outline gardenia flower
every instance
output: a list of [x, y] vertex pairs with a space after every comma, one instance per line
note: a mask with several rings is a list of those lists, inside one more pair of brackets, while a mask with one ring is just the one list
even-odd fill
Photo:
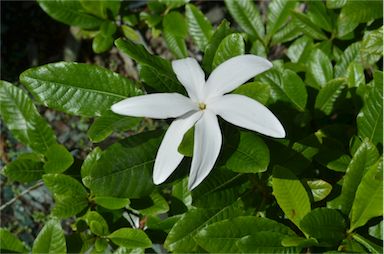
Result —
[[129, 116], [155, 118], [159, 119], [176, 118], [169, 127], [163, 139], [158, 151], [154, 165], [153, 180], [155, 184], [160, 184], [168, 178], [181, 162], [183, 155], [178, 152], [178, 148], [186, 132], [194, 126], [194, 145], [192, 163], [189, 177], [188, 188], [191, 190], [201, 183], [211, 171], [218, 157], [222, 143], [222, 137], [217, 115], [232, 124], [276, 138], [285, 138], [285, 131], [278, 119], [262, 104], [246, 96], [235, 94], [227, 94], [254, 76], [271, 68], [272, 64], [266, 59], [252, 55], [240, 55], [232, 58], [219, 65], [211, 74], [206, 82], [204, 73], [195, 59], [189, 58], [173, 61], [172, 67], [178, 79], [187, 91], [189, 98], [179, 93], [157, 93], [128, 98], [117, 103], [112, 106], [112, 111], [118, 114]]

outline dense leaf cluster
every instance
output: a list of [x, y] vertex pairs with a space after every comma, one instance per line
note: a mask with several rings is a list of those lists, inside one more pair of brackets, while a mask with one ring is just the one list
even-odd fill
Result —
[[[20, 88], [3, 80], [0, 89], [1, 118], [16, 139], [30, 148], [30, 152], [22, 154], [4, 168], [3, 173], [9, 180], [28, 183], [42, 179], [55, 198], [55, 206], [32, 247], [26, 246], [6, 229], [0, 229], [1, 250], [14, 252], [51, 253], [77, 252], [108, 253], [179, 252], [199, 252], [228, 253], [240, 252], [263, 253], [321, 252], [326, 251], [382, 253], [383, 177], [383, 81], [382, 64], [383, 50], [382, 1], [329, 0], [325, 1], [296, 1], [274, 0], [257, 3], [247, 0], [225, 0], [223, 4], [232, 23], [224, 19], [220, 24], [212, 24], [198, 6], [185, 0], [166, 0], [150, 1], [143, 6], [135, 6], [135, 2], [93, 1], [37, 0], [42, 9], [55, 20], [80, 28], [83, 36], [93, 39], [92, 49], [97, 53], [109, 50], [113, 44], [137, 63], [141, 81], [133, 81], [109, 70], [93, 65], [70, 62], [53, 63], [28, 69], [20, 75], [20, 82], [32, 96]], [[224, 141], [220, 156], [212, 172], [204, 182], [190, 193], [187, 188], [187, 176], [193, 144], [193, 132], [189, 130], [178, 150], [187, 157], [171, 177], [163, 185], [155, 186], [152, 181], [153, 164], [164, 130], [145, 131], [114, 143], [102, 150], [97, 144], [115, 132], [129, 130], [140, 124], [142, 119], [119, 116], [110, 111], [111, 105], [125, 98], [149, 92], [185, 92], [172, 70], [170, 62], [149, 52], [139, 31], [149, 29], [153, 37], [161, 36], [176, 59], [191, 55], [188, 41], [202, 54], [202, 65], [207, 75], [218, 65], [233, 56], [249, 53], [273, 59], [273, 68], [233, 91], [248, 96], [269, 107], [281, 120], [287, 132], [286, 140], [271, 139], [226, 123], [221, 123]], [[37, 109], [36, 104], [69, 114], [95, 119], [87, 133], [94, 146], [84, 161], [76, 164], [71, 152], [58, 142], [53, 130]], [[74, 217], [71, 233], [64, 233], [59, 220]]]

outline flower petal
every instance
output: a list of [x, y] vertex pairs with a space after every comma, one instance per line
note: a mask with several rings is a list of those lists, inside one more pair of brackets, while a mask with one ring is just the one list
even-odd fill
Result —
[[196, 60], [192, 58], [183, 59], [172, 61], [172, 67], [177, 76], [178, 79], [181, 83], [186, 89], [190, 98], [195, 101], [198, 101], [201, 97], [202, 90], [205, 83], [205, 74]]
[[217, 117], [210, 110], [205, 110], [201, 119], [197, 122], [195, 126], [194, 143], [194, 149], [192, 162], [188, 185], [189, 189], [191, 190], [197, 186], [205, 179], [212, 169], [216, 161], [219, 154], [222, 142], [222, 138], [221, 131], [219, 126]]
[[257, 101], [242, 95], [232, 94], [228, 94], [211, 101], [207, 107], [227, 121], [235, 125], [251, 130], [256, 131], [265, 135], [277, 138], [281, 138], [285, 137], [285, 131], [281, 123], [269, 109]]
[[156, 94], [151, 94], [139, 96], [128, 98], [112, 105], [111, 110], [115, 113], [128, 116], [143, 117], [147, 117], [161, 119], [172, 118], [180, 116], [190, 111], [198, 110], [198, 105], [190, 100], [189, 98], [177, 93], [154, 93]]
[[178, 152], [178, 147], [182, 140], [184, 135], [200, 118], [202, 114], [202, 111], [199, 111], [192, 114], [188, 114], [187, 116], [179, 118], [172, 122], [167, 131], [163, 139], [158, 151], [154, 165], [153, 180], [155, 184], [159, 184], [165, 181], [172, 173], [177, 167], [181, 161], [184, 156]]
[[218, 66], [211, 74], [208, 79], [206, 83], [206, 90], [205, 94], [207, 99], [227, 93], [235, 89], [242, 84], [253, 77], [271, 68], [273, 64], [266, 59], [253, 55], [241, 55], [229, 59]]

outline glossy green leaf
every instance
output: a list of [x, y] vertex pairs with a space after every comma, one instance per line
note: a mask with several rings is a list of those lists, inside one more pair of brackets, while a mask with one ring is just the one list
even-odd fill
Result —
[[382, 87], [383, 83], [383, 72], [377, 71], [374, 76], [374, 87], [371, 88], [367, 96], [364, 101], [364, 105], [357, 117], [357, 121], [358, 133], [359, 137], [363, 138], [367, 138], [375, 144], [383, 142], [383, 91]]
[[93, 233], [99, 236], [105, 236], [109, 235], [109, 229], [107, 221], [103, 218], [103, 216], [98, 213], [94, 211], [89, 211], [81, 218], [85, 220], [91, 231]]
[[243, 213], [243, 207], [236, 202], [232, 205], [228, 206], [221, 209], [194, 209], [190, 210], [184, 214], [180, 220], [179, 219], [169, 233], [164, 243], [164, 247], [168, 250], [174, 252], [187, 252], [198, 251], [199, 249], [198, 245], [195, 237], [198, 232], [206, 226], [215, 222], [223, 220], [229, 218], [239, 216]]
[[[265, 218], [253, 216], [241, 216], [239, 217], [231, 218], [211, 224], [199, 231], [195, 238], [199, 245], [200, 245], [207, 251], [213, 253], [240, 253], [240, 246], [246, 248], [242, 243], [238, 248], [237, 242], [244, 237], [250, 235], [255, 235], [257, 238], [257, 234], [261, 232], [270, 233], [276, 233], [276, 234], [289, 236], [294, 234], [288, 227], [275, 221]], [[264, 248], [262, 252], [270, 252], [265, 249]], [[260, 248], [267, 246], [260, 244]], [[259, 239], [264, 237], [260, 236]]]
[[174, 55], [178, 58], [184, 58], [188, 56], [187, 48], [186, 46], [185, 39], [188, 33], [188, 27], [186, 22], [183, 16], [178, 12], [171, 12], [164, 16], [163, 23], [163, 35], [168, 47]]
[[100, 28], [100, 31], [98, 32], [93, 40], [92, 44], [92, 48], [95, 53], [100, 53], [104, 52], [108, 50], [113, 46], [114, 38], [113, 36], [117, 29], [116, 24], [110, 21], [107, 21], [103, 22]]
[[169, 206], [166, 199], [158, 192], [153, 192], [150, 196], [150, 198], [153, 204], [152, 206], [143, 209], [139, 209], [141, 214], [146, 215], [152, 215], [161, 214], [165, 213], [169, 211]]
[[93, 168], [94, 168], [97, 162], [100, 158], [102, 153], [102, 150], [98, 147], [96, 147], [88, 154], [83, 163], [81, 167], [81, 176], [83, 184], [88, 188], [89, 188], [90, 182], [90, 173], [92, 169]]
[[88, 201], [86, 197], [78, 196], [56, 196], [55, 199], [55, 205], [51, 211], [53, 215], [59, 218], [68, 218], [70, 217], [78, 214], [88, 207]]
[[59, 221], [53, 220], [49, 220], [45, 225], [39, 233], [35, 240], [33, 244], [32, 253], [47, 253], [52, 254], [65, 253], [67, 252], [67, 248], [63, 230], [62, 229]]
[[303, 248], [307, 247], [316, 246], [318, 245], [318, 241], [316, 239], [312, 238], [305, 238], [297, 236], [291, 236], [287, 237], [286, 236], [283, 240], [282, 238], [281, 244], [285, 247], [299, 247]]
[[140, 43], [142, 40], [142, 38], [139, 32], [133, 28], [129, 26], [125, 25], [122, 25], [121, 28], [123, 33], [126, 38], [136, 43]]
[[[226, 167], [231, 170], [235, 172], [244, 173], [255, 173], [262, 172], [266, 171], [269, 164], [269, 151], [267, 146], [262, 139], [253, 133], [249, 132], [241, 131], [238, 146], [236, 147], [230, 147], [233, 151], [233, 152], [226, 162]], [[227, 142], [226, 145], [231, 146], [231, 142]]]
[[87, 10], [83, 8], [79, 0], [70, 1], [62, 0], [38, 0], [40, 7], [50, 16], [54, 19], [68, 25], [80, 27], [84, 29], [95, 29], [99, 27], [103, 21], [102, 19], [91, 14], [87, 13]]
[[275, 32], [279, 30], [287, 20], [291, 13], [291, 10], [294, 9], [297, 4], [297, 1], [274, 0], [269, 2], [268, 9], [268, 16], [267, 29], [267, 33], [270, 37], [271, 36], [276, 33]]
[[340, 60], [338, 60], [334, 68], [334, 76], [335, 78], [340, 77], [345, 77], [347, 70], [348, 66], [353, 62], [360, 62], [360, 57], [359, 50], [360, 52], [361, 43], [360, 42], [356, 42], [347, 47], [340, 57]]
[[112, 210], [120, 209], [126, 207], [130, 202], [130, 200], [126, 198], [104, 197], [106, 196], [98, 196], [94, 198], [95, 203], [105, 208]]
[[3, 170], [4, 174], [12, 181], [17, 181], [23, 183], [27, 183], [36, 180], [40, 179], [44, 172], [43, 166], [44, 164], [39, 160], [32, 159], [28, 158], [17, 158], [17, 159], [6, 165]]
[[143, 45], [136, 44], [131, 41], [127, 40], [121, 39], [116, 40], [115, 43], [118, 49], [122, 51], [141, 65], [140, 74], [141, 79], [150, 86], [159, 92], [177, 92], [181, 93], [185, 92], [182, 86], [177, 79], [175, 74], [172, 69], [170, 62], [160, 57], [152, 55], [145, 49]]
[[292, 14], [294, 18], [293, 21], [296, 26], [306, 35], [314, 39], [321, 40], [325, 40], [328, 38], [327, 37], [322, 30], [311, 21], [308, 16], [304, 14], [299, 12], [293, 11]]
[[273, 171], [272, 185], [273, 189], [273, 194], [276, 199], [278, 204], [288, 218], [298, 226], [300, 227], [300, 222], [304, 217], [307, 214], [311, 211], [311, 206], [309, 198], [307, 193], [304, 187], [300, 181], [294, 174], [287, 169], [279, 166], [276, 166]]
[[348, 1], [343, 7], [341, 10], [340, 16], [344, 16], [349, 18], [352, 21], [360, 23], [370, 21], [374, 19], [381, 18], [383, 15], [383, 6], [382, 2], [378, 1]]
[[333, 209], [325, 208], [316, 208], [305, 216], [302, 220], [300, 224], [301, 229], [306, 233], [311, 236], [317, 239], [320, 244], [327, 246], [337, 246], [346, 235], [346, 226], [345, 221], [343, 217], [339, 211]]
[[289, 47], [287, 51], [287, 55], [292, 62], [295, 63], [299, 63], [308, 58], [310, 51], [312, 51], [313, 40], [310, 37], [306, 36], [302, 36], [293, 42]]
[[255, 40], [252, 44], [252, 46], [249, 52], [251, 54], [259, 56], [266, 58], [268, 53], [266, 48], [264, 44], [259, 40]]
[[248, 0], [239, 0], [237, 1], [225, 0], [225, 3], [230, 13], [234, 19], [240, 26], [244, 31], [252, 37], [262, 40], [264, 39], [265, 29], [259, 11], [256, 6], [252, 1]]
[[326, 115], [330, 115], [333, 111], [334, 105], [336, 101], [345, 87], [345, 81], [342, 79], [333, 79], [326, 83], [320, 90], [316, 98], [315, 103], [315, 108]]
[[366, 248], [369, 252], [369, 253], [373, 253], [378, 254], [383, 253], [383, 248], [382, 246], [375, 243], [362, 236], [358, 234], [352, 234], [353, 239], [354, 239]]
[[381, 157], [367, 172], [363, 177], [357, 189], [350, 216], [351, 218], [351, 222], [350, 231], [353, 231], [354, 229], [364, 225], [370, 219], [374, 217], [383, 215], [383, 161]]
[[348, 215], [352, 206], [356, 193], [358, 187], [367, 169], [374, 164], [377, 160], [379, 156], [378, 152], [376, 148], [372, 143], [367, 140], [363, 141], [355, 153], [349, 165], [345, 174], [340, 197], [341, 201], [340, 208], [342, 212], [346, 215]]
[[369, 235], [377, 239], [383, 240], [383, 233], [384, 233], [382, 229], [383, 229], [383, 221], [380, 221], [380, 222], [375, 225], [374, 225], [370, 227], [369, 228]]
[[333, 12], [331, 12], [327, 11], [326, 7], [324, 2], [320, 1], [311, 1], [309, 2], [308, 3], [308, 15], [311, 21], [317, 26], [329, 32], [333, 32], [333, 25], [335, 22]]
[[185, 9], [186, 9], [185, 15], [186, 15], [188, 26], [188, 30], [193, 40], [199, 49], [204, 52], [205, 49], [213, 33], [213, 31], [211, 23], [197, 7], [191, 4], [187, 4]]
[[236, 243], [238, 247], [242, 253], [298, 253], [300, 249], [293, 247], [286, 247], [282, 246], [281, 242], [287, 235], [275, 232], [263, 231], [262, 232], [254, 233], [251, 235], [245, 236], [240, 239]]
[[95, 119], [91, 126], [88, 130], [87, 134], [91, 141], [95, 143], [101, 142], [114, 132], [118, 132], [130, 130], [135, 128], [139, 124], [142, 119], [141, 118], [133, 117], [123, 116], [116, 114], [111, 111], [107, 111], [99, 117]]
[[351, 37], [354, 37], [354, 31], [359, 24], [359, 22], [355, 21], [349, 16], [345, 15], [339, 15], [337, 19], [336, 26], [337, 34], [336, 32], [336, 37], [342, 40], [351, 39]]
[[237, 33], [233, 33], [225, 37], [221, 42], [218, 47], [213, 59], [212, 66], [213, 70], [214, 69], [219, 65], [225, 61], [235, 56], [242, 55], [245, 51], [245, 47], [244, 40], [241, 34]]
[[347, 78], [347, 83], [349, 87], [359, 87], [363, 85], [365, 85], [365, 79], [364, 70], [363, 66], [359, 63], [355, 62], [351, 62], [348, 67], [346, 76]]
[[219, 46], [223, 39], [227, 36], [232, 33], [229, 22], [225, 20], [217, 27], [217, 29], [216, 30], [209, 41], [208, 45], [207, 45], [204, 53], [204, 57], [202, 63], [202, 65], [206, 73], [210, 73], [213, 69], [212, 65], [214, 57]]
[[28, 250], [22, 241], [21, 241], [14, 235], [6, 229], [4, 228], [0, 228], [0, 249], [2, 253], [24, 253], [28, 252]]
[[327, 197], [330, 193], [332, 189], [332, 185], [325, 181], [320, 179], [316, 180], [313, 180], [307, 181], [307, 183], [309, 187], [310, 188], [315, 202], [318, 201], [322, 200]]
[[118, 14], [120, 7], [120, 3], [122, 3], [118, 0], [117, 1], [113, 0], [112, 1], [108, 0], [91, 1], [87, 0], [80, 0], [80, 2], [82, 6], [87, 12], [103, 19], [113, 18]]
[[268, 84], [263, 83], [256, 81], [252, 82], [250, 82], [243, 85], [242, 85], [233, 91], [232, 93], [244, 95], [258, 101], [259, 102], [265, 105], [268, 101], [270, 96], [270, 90], [271, 90]]
[[89, 187], [96, 196], [108, 196], [122, 198], [139, 198], [150, 194], [154, 188], [152, 180], [152, 174], [153, 166], [158, 147], [160, 143], [162, 132], [156, 131], [154, 132], [147, 132], [133, 136], [114, 144], [109, 147], [104, 151], [94, 167], [90, 171]]
[[45, 154], [47, 161], [44, 165], [44, 171], [47, 173], [62, 173], [72, 165], [74, 161], [74, 159], [70, 152], [62, 145], [58, 144], [53, 144], [55, 145], [50, 146], [46, 153]]
[[327, 8], [332, 9], [337, 9], [342, 7], [346, 4], [348, 0], [326, 0], [326, 4]]
[[293, 22], [288, 22], [285, 26], [275, 33], [272, 37], [271, 44], [273, 45], [288, 42], [298, 37], [303, 34], [302, 29], [301, 29]]
[[375, 30], [365, 32], [362, 42], [360, 51], [363, 62], [366, 66], [375, 64], [383, 55], [383, 47], [382, 49], [383, 41], [383, 26]]
[[29, 69], [20, 75], [20, 80], [37, 99], [45, 105], [51, 108], [71, 114], [91, 117], [100, 115], [111, 107], [115, 103], [128, 97], [140, 94], [133, 82], [116, 73], [98, 66], [94, 65], [66, 62], [58, 62]]
[[331, 62], [329, 58], [323, 51], [319, 49], [315, 49], [311, 54], [309, 58], [310, 60], [308, 68], [307, 77], [311, 80], [311, 84], [313, 82], [312, 86], [319, 88], [324, 87], [327, 83], [329, 81], [333, 78], [333, 68]]
[[109, 235], [107, 236], [111, 241], [119, 246], [122, 246], [128, 248], [148, 248], [152, 246], [152, 242], [151, 241], [148, 237], [142, 230], [129, 228], [120, 228]]
[[1, 117], [7, 127], [12, 133], [16, 139], [30, 147], [37, 152], [44, 153], [51, 145], [56, 143], [56, 138], [52, 129], [40, 115], [33, 103], [26, 93], [25, 93], [19, 88], [5, 81], [0, 81], [0, 111]]

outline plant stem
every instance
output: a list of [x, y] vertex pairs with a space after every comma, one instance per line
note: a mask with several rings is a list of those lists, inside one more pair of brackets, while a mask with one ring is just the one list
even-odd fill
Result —
[[44, 184], [44, 182], [43, 181], [39, 181], [39, 182], [25, 190], [1, 206], [0, 207], [0, 211], [4, 210], [7, 207], [11, 205], [21, 197], [31, 191], [35, 189], [36, 189]]

